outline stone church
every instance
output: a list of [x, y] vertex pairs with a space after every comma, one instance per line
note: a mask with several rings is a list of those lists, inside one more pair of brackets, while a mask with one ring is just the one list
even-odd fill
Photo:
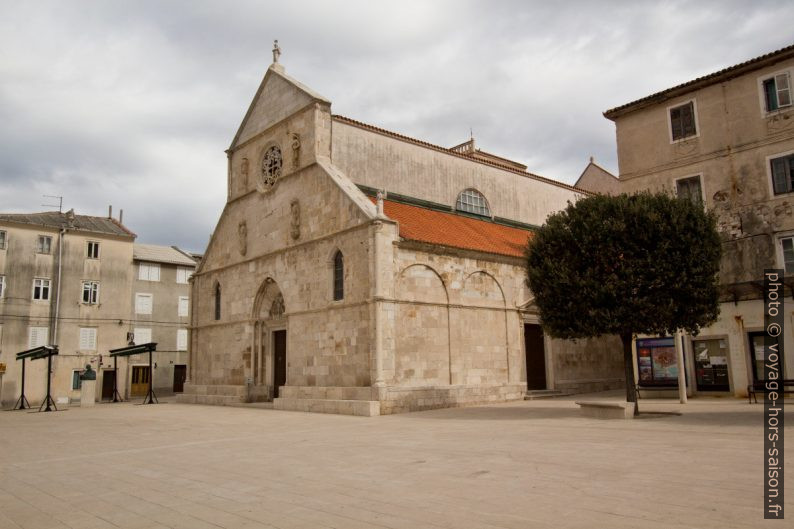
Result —
[[449, 149], [332, 114], [330, 101], [287, 75], [275, 55], [228, 150], [228, 195], [226, 204], [192, 284], [189, 376], [181, 402], [218, 404], [272, 400], [276, 409], [364, 415], [373, 415], [521, 399], [528, 389], [577, 392], [623, 387], [620, 343], [607, 338], [571, 342], [543, 336], [526, 282], [525, 249], [535, 226], [587, 192], [528, 172], [526, 166], [477, 149], [473, 139]]

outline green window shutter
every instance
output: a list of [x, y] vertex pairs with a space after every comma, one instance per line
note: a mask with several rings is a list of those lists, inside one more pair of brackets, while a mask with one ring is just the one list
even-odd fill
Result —
[[789, 191], [788, 180], [786, 173], [786, 160], [783, 158], [772, 159], [771, 164], [773, 183], [773, 189], [775, 194], [785, 193]]
[[775, 79], [768, 79], [763, 82], [763, 86], [767, 111], [770, 112], [778, 109], [777, 93], [775, 86]]

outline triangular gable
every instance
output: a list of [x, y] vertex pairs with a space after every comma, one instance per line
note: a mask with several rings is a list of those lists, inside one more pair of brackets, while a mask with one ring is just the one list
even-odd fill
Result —
[[268, 69], [251, 103], [231, 144], [230, 149], [277, 123], [303, 108], [313, 101], [324, 103], [330, 105], [330, 101], [301, 83], [285, 74], [282, 66], [274, 63]]
[[[317, 157], [317, 165], [322, 171], [336, 186], [344, 197], [351, 201], [362, 215], [357, 222], [365, 222], [377, 218], [377, 208], [351, 180], [340, 170], [333, 165], [327, 157]], [[227, 202], [212, 234], [203, 257], [199, 262], [194, 275], [203, 273], [206, 263], [210, 262], [213, 258], [216, 242], [216, 236], [220, 225], [229, 214], [230, 208], [237, 207], [234, 203]], [[387, 219], [382, 219], [386, 222], [392, 222]]]

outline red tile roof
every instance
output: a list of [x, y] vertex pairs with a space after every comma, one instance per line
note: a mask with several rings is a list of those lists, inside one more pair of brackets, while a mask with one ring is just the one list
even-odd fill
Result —
[[532, 235], [531, 231], [502, 225], [457, 214], [437, 211], [421, 207], [388, 200], [384, 200], [384, 213], [390, 218], [399, 222], [399, 235], [404, 239], [423, 242], [431, 244], [477, 251], [514, 257], [523, 257], [528, 241]]

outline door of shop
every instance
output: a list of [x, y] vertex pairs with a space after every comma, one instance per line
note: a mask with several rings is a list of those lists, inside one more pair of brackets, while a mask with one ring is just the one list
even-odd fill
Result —
[[173, 391], [176, 393], [180, 393], [184, 391], [184, 383], [186, 379], [186, 365], [175, 365], [174, 370]]
[[750, 356], [752, 382], [763, 380], [765, 372], [764, 359], [765, 361], [764, 348], [765, 332], [749, 332], [748, 336], [750, 348], [749, 352]]
[[115, 380], [116, 374], [114, 370], [106, 369], [102, 371], [102, 385], [101, 400], [111, 400], [113, 397], [113, 392], [115, 384]]
[[147, 394], [150, 374], [149, 366], [132, 366], [132, 377], [130, 389], [130, 396], [143, 396]]
[[696, 373], [696, 385], [698, 391], [730, 391], [727, 339], [697, 339], [692, 341]]

